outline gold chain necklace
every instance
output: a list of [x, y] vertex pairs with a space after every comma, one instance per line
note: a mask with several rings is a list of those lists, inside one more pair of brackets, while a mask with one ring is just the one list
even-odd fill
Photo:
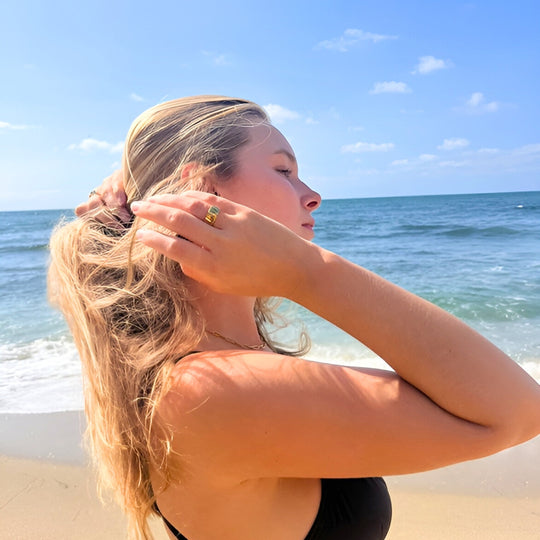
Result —
[[261, 343], [257, 345], [250, 345], [242, 344], [215, 331], [206, 330], [207, 333], [219, 338], [231, 344], [243, 349], [254, 350], [262, 350], [266, 346], [265, 342], [261, 340]]

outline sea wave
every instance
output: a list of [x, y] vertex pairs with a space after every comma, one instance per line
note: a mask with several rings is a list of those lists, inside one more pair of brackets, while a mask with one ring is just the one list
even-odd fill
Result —
[[458, 226], [441, 232], [438, 234], [445, 236], [452, 237], [465, 238], [477, 236], [482, 237], [502, 237], [519, 235], [523, 234], [523, 231], [503, 226], [480, 227], [462, 226]]
[[27, 244], [19, 243], [8, 244], [4, 243], [0, 248], [0, 254], [6, 254], [13, 253], [18, 255], [22, 252], [42, 251], [46, 251], [48, 248], [48, 243], [31, 243]]
[[0, 413], [33, 413], [83, 410], [81, 369], [77, 351], [69, 336], [61, 336], [55, 339], [38, 339], [26, 344], [0, 343]]

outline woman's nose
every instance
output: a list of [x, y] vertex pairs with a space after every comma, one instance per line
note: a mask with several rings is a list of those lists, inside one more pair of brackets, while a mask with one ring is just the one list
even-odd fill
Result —
[[302, 184], [305, 186], [306, 192], [302, 197], [302, 205], [310, 211], [314, 211], [320, 206], [321, 202], [321, 197], [319, 193], [309, 188], [306, 184]]

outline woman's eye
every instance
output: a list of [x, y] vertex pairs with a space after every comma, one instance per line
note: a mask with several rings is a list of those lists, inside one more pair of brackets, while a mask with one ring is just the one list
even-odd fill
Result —
[[287, 177], [289, 177], [292, 173], [291, 169], [276, 169], [278, 173], [280, 173], [286, 176]]

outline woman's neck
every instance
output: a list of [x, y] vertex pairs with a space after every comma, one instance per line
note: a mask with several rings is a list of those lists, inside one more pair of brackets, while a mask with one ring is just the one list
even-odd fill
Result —
[[255, 298], [221, 294], [213, 291], [195, 282], [190, 282], [189, 288], [194, 297], [198, 309], [205, 320], [207, 330], [217, 333], [224, 337], [219, 337], [208, 332], [198, 346], [202, 349], [215, 350], [220, 349], [239, 348], [226, 339], [247, 346], [255, 346], [261, 343], [254, 315]]

